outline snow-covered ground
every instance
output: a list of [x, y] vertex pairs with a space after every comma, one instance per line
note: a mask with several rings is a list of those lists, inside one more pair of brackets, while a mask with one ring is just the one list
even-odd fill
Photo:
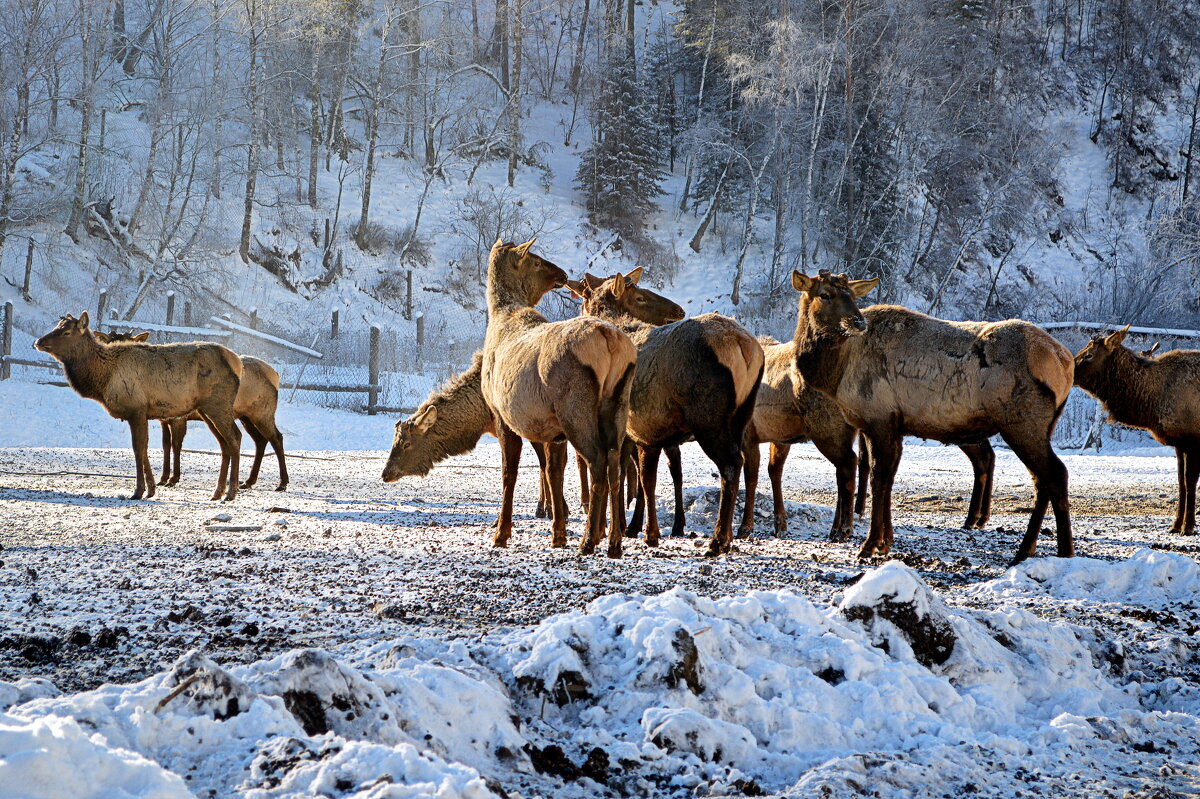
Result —
[[1009, 452], [998, 452], [995, 513], [987, 531], [961, 532], [971, 477], [968, 462], [953, 448], [907, 446], [897, 485], [896, 560], [861, 564], [854, 543], [828, 542], [833, 469], [808, 445], [795, 447], [786, 472], [790, 535], [775, 540], [763, 497], [756, 535], [725, 558], [704, 559], [700, 547], [711, 530], [717, 480], [698, 449], [684, 447], [690, 538], [667, 539], [654, 551], [631, 539], [620, 561], [549, 548], [548, 522], [533, 518], [533, 454], [525, 452], [512, 546], [498, 551], [489, 544], [498, 501], [498, 452], [492, 439], [420, 479], [385, 485], [378, 480], [394, 419], [285, 405], [280, 416], [291, 454], [291, 488], [275, 494], [270, 459], [260, 486], [227, 505], [208, 502], [217, 463], [198, 425], [184, 455], [184, 482], [148, 501], [130, 502], [132, 466], [125, 427], [65, 389], [9, 382], [0, 394], [0, 797], [534, 797], [776, 795], [792, 797], [1065, 796], [1169, 797], [1200, 794], [1200, 545], [1168, 533], [1176, 474], [1172, 458], [1068, 456], [1078, 553], [1072, 562], [1052, 558], [1053, 536], [1043, 536], [1040, 558], [1008, 570], [1031, 497], [1029, 478]]

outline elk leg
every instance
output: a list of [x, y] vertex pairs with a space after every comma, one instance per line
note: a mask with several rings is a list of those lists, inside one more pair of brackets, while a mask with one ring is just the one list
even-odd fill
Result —
[[170, 485], [171, 469], [172, 438], [169, 420], [164, 419], [160, 421], [163, 456], [163, 466], [160, 477], [159, 485]]
[[222, 465], [216, 490], [211, 500], [232, 501], [237, 496], [240, 458], [241, 432], [235, 423], [232, 413], [225, 409], [202, 408], [199, 411], [202, 418], [220, 444], [222, 452]]
[[639, 482], [637, 467], [636, 447], [631, 440], [626, 439], [623, 448], [623, 461], [625, 492], [624, 502], [626, 509], [629, 503], [635, 499], [637, 493]]
[[127, 420], [131, 431], [132, 447], [135, 460], [136, 487], [131, 499], [136, 500], [154, 496], [155, 490], [154, 474], [150, 468], [148, 452], [148, 419], [143, 415], [137, 415]]
[[[854, 452], [854, 436], [852, 428], [843, 427], [845, 435], [831, 436], [823, 431], [814, 431], [813, 443], [821, 454], [835, 466], [837, 493], [837, 503], [829, 537], [829, 541], [844, 542], [853, 537], [856, 469], [861, 473], [861, 464], [867, 460], [865, 455], [860, 459]], [[866, 485], [859, 485], [859, 491], [865, 495]]]
[[[746, 539], [750, 537], [754, 528], [754, 513], [761, 457], [760, 444], [755, 440], [748, 440], [743, 447], [743, 464], [745, 484], [745, 496], [742, 520], [737, 535], [738, 539]], [[753, 439], [748, 434], [746, 439]]]
[[589, 477], [588, 463], [580, 453], [576, 450], [576, 458], [580, 481], [580, 494], [581, 508], [585, 514], [588, 512], [590, 504]]
[[990, 508], [993, 484], [995, 457], [994, 452], [989, 442], [985, 440], [979, 444], [961, 446], [962, 451], [967, 455], [973, 467], [974, 479], [970, 503], [967, 518], [964, 524], [964, 529], [983, 529], [990, 518]]
[[891, 511], [891, 499], [895, 476], [902, 453], [902, 437], [898, 430], [888, 429], [867, 432], [869, 443], [868, 449], [871, 457], [871, 520], [869, 534], [859, 553], [859, 558], [867, 558], [873, 554], [886, 555], [890, 549], [893, 536], [893, 527]]
[[773, 503], [774, 533], [777, 538], [787, 536], [788, 528], [786, 509], [782, 491], [782, 476], [787, 457], [790, 451], [790, 445], [771, 443], [769, 450], [768, 472], [772, 487]]
[[728, 434], [732, 432], [727, 429], [720, 432], [724, 434], [714, 438], [697, 436], [697, 440], [705, 454], [718, 466], [721, 482], [721, 486], [717, 524], [705, 556], [713, 557], [730, 551], [732, 539], [732, 520], [738, 492], [740, 474], [745, 463], [740, 442]]
[[1073, 557], [1074, 550], [1069, 515], [1069, 505], [1067, 496], [1068, 478], [1066, 467], [1053, 451], [1047, 431], [1038, 437], [1023, 436], [1018, 433], [1002, 434], [1005, 441], [1030, 472], [1033, 478], [1036, 495], [1027, 531], [1013, 560], [1012, 566], [1036, 554], [1037, 541], [1048, 504], [1053, 504], [1056, 522], [1057, 542], [1057, 553], [1059, 557]]
[[535, 518], [542, 519], [550, 517], [552, 510], [550, 506], [552, 501], [550, 495], [546, 444], [537, 442], [531, 442], [539, 463], [539, 485], [538, 498], [535, 510]]
[[608, 549], [606, 554], [610, 558], [622, 558], [622, 540], [624, 536], [624, 503], [621, 488], [622, 481], [621, 470], [621, 463], [623, 459], [622, 448], [619, 446], [606, 453], [608, 481], [607, 485], [609, 504], [610, 523], [608, 533]]
[[855, 503], [855, 513], [859, 516], [865, 515], [868, 489], [870, 482], [870, 460], [869, 441], [864, 433], [859, 432], [858, 437], [859, 448], [858, 453], [858, 469], [857, 492]]
[[513, 498], [523, 440], [497, 417], [495, 421], [496, 431], [500, 444], [502, 467], [502, 498], [493, 541], [495, 547], [506, 547], [511, 536], [512, 528]]
[[567, 458], [567, 442], [545, 444], [547, 467], [543, 473], [542, 484], [547, 493], [547, 503], [552, 519], [552, 547], [565, 547], [567, 543], [567, 523], [569, 512], [565, 498], [563, 485]]
[[1176, 446], [1178, 490], [1177, 512], [1175, 520], [1169, 532], [1173, 534], [1182, 534], [1185, 526], [1184, 522], [1186, 513], [1187, 499], [1187, 483], [1186, 479], [1187, 453], [1183, 446]]
[[1200, 447], [1193, 446], [1187, 451], [1186, 468], [1186, 500], [1183, 531], [1184, 535], [1195, 535], [1196, 495], [1197, 483], [1200, 478]]
[[255, 444], [255, 453], [251, 470], [245, 481], [241, 484], [240, 488], [245, 489], [251, 488], [256, 484], [267, 443], [267, 438], [247, 417], [241, 417], [239, 420]]
[[256, 421], [254, 425], [272, 446], [278, 462], [280, 476], [276, 491], [285, 491], [289, 482], [285, 459], [282, 434], [278, 429], [272, 416], [265, 416]]
[[[655, 547], [659, 545], [660, 533], [656, 509], [655, 495], [658, 461], [661, 451], [660, 447], [644, 447], [639, 444], [639, 475], [641, 483], [641, 492], [638, 500], [643, 506], [646, 520], [645, 541], [647, 546]], [[635, 507], [635, 517], [637, 512]]]
[[172, 451], [173, 469], [168, 485], [174, 486], [181, 480], [181, 455], [184, 439], [187, 434], [187, 417], [178, 417], [169, 421]]
[[686, 514], [683, 493], [683, 478], [680, 447], [675, 446], [665, 448], [669, 472], [672, 479], [674, 494], [674, 516], [671, 533], [672, 537], [681, 537], [685, 536]]

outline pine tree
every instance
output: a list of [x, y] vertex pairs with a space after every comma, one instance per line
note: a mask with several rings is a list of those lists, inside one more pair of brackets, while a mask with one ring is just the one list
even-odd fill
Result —
[[596, 110], [592, 145], [582, 154], [575, 184], [584, 193], [586, 207], [593, 222], [635, 240], [643, 233], [646, 217], [658, 210], [656, 199], [664, 193], [661, 187], [665, 172], [662, 166], [663, 134], [645, 84], [637, 78], [633, 61], [626, 56], [615, 56], [608, 66]]

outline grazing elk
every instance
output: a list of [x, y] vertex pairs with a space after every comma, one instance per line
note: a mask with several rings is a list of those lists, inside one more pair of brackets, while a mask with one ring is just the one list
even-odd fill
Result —
[[1054, 504], [1059, 557], [1073, 555], [1067, 492], [1067, 471], [1049, 441], [1072, 384], [1073, 364], [1069, 351], [1040, 328], [1019, 320], [991, 323], [942, 321], [898, 306], [874, 306], [861, 312], [854, 303], [874, 288], [879, 279], [853, 281], [824, 271], [815, 279], [794, 271], [791, 282], [800, 293], [795, 341], [797, 367], [807, 382], [837, 401], [848, 421], [867, 436], [871, 460], [872, 506], [870, 531], [859, 556], [887, 553], [892, 543], [891, 492], [905, 434], [956, 444], [976, 444], [998, 433], [1032, 473], [1037, 493], [1026, 534], [1016, 553], [1014, 563], [1033, 556], [1047, 505]]
[[[494, 416], [483, 399], [481, 385], [482, 351], [477, 351], [468, 370], [451, 378], [446, 384], [432, 392], [409, 419], [396, 421], [392, 447], [381, 478], [388, 484], [406, 476], [426, 476], [435, 464], [449, 457], [473, 451], [484, 433], [495, 435]], [[534, 447], [541, 465], [537, 518], [549, 516], [549, 478], [546, 446], [535, 442]], [[560, 458], [565, 464], [565, 456], [551, 455], [557, 464]], [[566, 446], [562, 443], [549, 446]]]
[[149, 419], [169, 419], [198, 413], [220, 444], [222, 455], [221, 471], [213, 499], [233, 500], [237, 492], [241, 434], [234, 422], [234, 405], [239, 386], [242, 365], [236, 354], [221, 345], [203, 342], [155, 345], [143, 344], [108, 344], [97, 340], [90, 328], [86, 310], [78, 319], [66, 314], [53, 329], [36, 341], [35, 347], [62, 362], [69, 383], [81, 396], [98, 401], [112, 417], [129, 422], [135, 459], [137, 485], [132, 500], [155, 495], [155, 483], [147, 448]]
[[1113, 421], [1147, 430], [1160, 443], [1174, 447], [1176, 451], [1179, 495], [1176, 518], [1170, 530], [1174, 534], [1195, 535], [1196, 486], [1200, 473], [1200, 350], [1173, 350], [1151, 358], [1135, 354], [1122, 344], [1129, 326], [1106, 336], [1095, 336], [1075, 357], [1074, 382], [1101, 402]]
[[656, 546], [660, 537], [655, 500], [658, 458], [662, 449], [695, 439], [717, 466], [722, 481], [717, 522], [707, 553], [711, 557], [730, 550], [732, 538], [732, 520], [743, 462], [742, 444], [745, 429], [751, 418], [763, 370], [763, 351], [756, 339], [734, 320], [712, 313], [655, 328], [625, 313], [620, 302], [629, 285], [619, 273], [590, 291], [583, 304], [584, 313], [613, 321], [624, 329], [638, 347], [637, 364], [630, 400], [628, 435], [638, 445], [641, 488], [645, 503], [647, 545]]
[[[275, 418], [278, 402], [279, 375], [276, 370], [264, 361], [250, 356], [239, 356], [243, 367], [234, 409], [237, 418], [255, 443], [255, 454], [250, 473], [239, 488], [248, 489], [256, 485], [267, 443], [271, 444], [278, 460], [280, 479], [275, 491], [285, 491], [289, 482], [285, 460], [282, 435], [276, 425]], [[189, 421], [202, 421], [200, 414], [194, 413], [186, 417], [160, 420], [164, 460], [159, 485], [176, 486], [181, 476], [181, 452]], [[142, 343], [147, 341], [150, 333], [106, 333], [94, 330], [95, 337], [102, 342], [118, 344], [123, 342]]]
[[[619, 479], [619, 459], [625, 435], [631, 388], [637, 355], [628, 337], [612, 324], [588, 316], [551, 323], [533, 308], [548, 290], [566, 285], [567, 276], [560, 267], [530, 252], [534, 239], [516, 246], [498, 239], [490, 251], [487, 288], [488, 314], [481, 377], [482, 395], [493, 413], [502, 456], [503, 497], [494, 540], [495, 546], [506, 546], [511, 534], [513, 496], [522, 438], [550, 444], [565, 438], [587, 462], [591, 477], [591, 498], [581, 552], [589, 555], [604, 536], [607, 512], [612, 518], [607, 556], [620, 558], [624, 519], [618, 491], [610, 490], [612, 481]], [[552, 545], [565, 547], [567, 510], [562, 490], [562, 469], [551, 463]]]

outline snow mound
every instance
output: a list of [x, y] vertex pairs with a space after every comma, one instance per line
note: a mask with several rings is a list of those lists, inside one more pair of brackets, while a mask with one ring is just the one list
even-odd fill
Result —
[[994, 594], [997, 598], [1019, 596], [1043, 596], [1100, 603], [1122, 603], [1158, 607], [1174, 603], [1193, 603], [1200, 599], [1200, 566], [1192, 558], [1145, 548], [1138, 551], [1124, 561], [1107, 561], [1078, 557], [1069, 559], [1049, 558], [1032, 559], [1011, 569], [1000, 578], [970, 589], [978, 595]]
[[136, 797], [140, 799], [189, 799], [193, 796], [181, 778], [138, 754], [108, 747], [101, 736], [89, 736], [73, 718], [50, 716], [29, 721], [0, 713], [0, 799], [121, 799]]
[[58, 696], [61, 692], [50, 682], [43, 678], [23, 678], [14, 683], [0, 681], [0, 713], [13, 706], [27, 702], [37, 698], [44, 698]]
[[836, 608], [821, 610], [791, 591], [759, 592], [713, 601], [676, 589], [655, 597], [608, 596], [594, 601], [587, 609], [546, 620], [513, 653], [512, 673], [551, 727], [579, 723], [584, 746], [599, 745], [621, 758], [656, 761], [664, 776], [688, 772], [713, 780], [727, 778], [730, 768], [752, 776], [766, 790], [783, 790], [826, 761], [860, 751], [906, 752], [929, 742], [994, 746], [997, 737], [1043, 729], [1064, 711], [1101, 716], [1136, 707], [1136, 702], [1114, 685], [1092, 638], [1067, 625], [1046, 623], [1025, 612], [976, 616], [947, 608], [911, 568], [894, 561], [865, 575]]

